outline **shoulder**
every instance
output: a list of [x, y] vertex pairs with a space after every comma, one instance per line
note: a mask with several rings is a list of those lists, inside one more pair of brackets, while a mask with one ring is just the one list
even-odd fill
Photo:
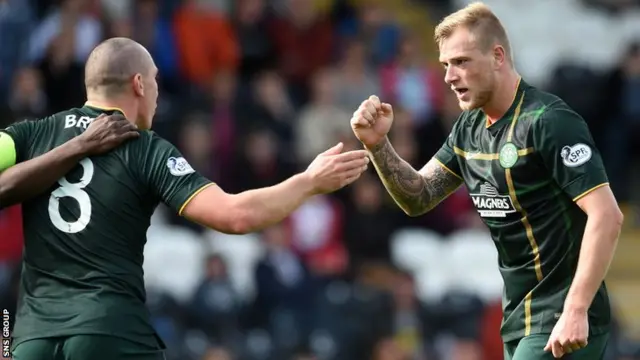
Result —
[[131, 151], [137, 157], [154, 156], [158, 156], [168, 152], [172, 152], [175, 148], [173, 144], [153, 131], [149, 130], [141, 130], [139, 138], [130, 141], [122, 148], [126, 151]]
[[484, 123], [484, 113], [479, 109], [470, 110], [464, 111], [459, 115], [458, 119], [454, 122], [452, 130], [453, 133], [463, 132], [466, 130], [474, 128], [478, 123]]
[[526, 96], [526, 103], [523, 109], [522, 117], [539, 126], [556, 125], [563, 122], [575, 120], [582, 120], [581, 116], [574, 111], [564, 100], [554, 94], [533, 87], [531, 87], [527, 90], [530, 96]]

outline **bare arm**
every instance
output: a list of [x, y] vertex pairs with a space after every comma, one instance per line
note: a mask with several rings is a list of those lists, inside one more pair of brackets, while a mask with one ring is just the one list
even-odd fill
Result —
[[246, 191], [236, 195], [227, 194], [217, 186], [211, 186], [200, 192], [190, 201], [186, 205], [182, 213], [187, 218], [197, 223], [223, 232], [237, 234], [254, 232], [263, 229], [281, 221], [294, 211], [308, 199], [316, 194], [328, 193], [339, 189], [355, 181], [366, 169], [366, 165], [369, 161], [364, 150], [339, 153], [342, 149], [341, 143], [319, 155], [311, 164], [305, 172], [294, 176], [274, 186]]
[[27, 200], [44, 192], [58, 180], [70, 171], [84, 158], [91, 155], [104, 153], [114, 148], [123, 142], [140, 136], [135, 126], [120, 115], [108, 115], [103, 114], [96, 118], [83, 134], [74, 138], [44, 154], [29, 160], [16, 164], [17, 152], [13, 138], [7, 133], [0, 133], [0, 176], [0, 208], [10, 206]]
[[42, 155], [30, 160], [15, 165], [0, 173], [0, 208], [7, 207], [27, 200], [42, 193], [74, 167], [86, 154], [83, 147], [74, 139]]
[[609, 186], [603, 186], [593, 191], [576, 202], [588, 216], [584, 234], [576, 273], [565, 302], [565, 311], [576, 311], [584, 313], [588, 310], [598, 289], [604, 280], [614, 255], [623, 220], [623, 216], [619, 209], [616, 201]]
[[430, 160], [420, 171], [416, 171], [410, 164], [400, 158], [393, 148], [389, 140], [385, 138], [382, 142], [370, 150], [371, 157], [374, 165], [385, 187], [394, 200], [405, 213], [410, 216], [419, 216], [432, 209], [457, 189], [462, 183], [461, 179], [448, 171], [434, 159]]
[[314, 186], [309, 176], [303, 173], [292, 177], [279, 184], [269, 187], [247, 191], [237, 194], [228, 194], [216, 185], [210, 186], [193, 198], [185, 207], [182, 214], [188, 219], [202, 225], [225, 233], [236, 234], [251, 233], [281, 221], [314, 194]]

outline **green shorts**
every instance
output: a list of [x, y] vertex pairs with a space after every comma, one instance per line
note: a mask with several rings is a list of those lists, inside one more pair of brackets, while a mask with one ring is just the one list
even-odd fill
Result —
[[[549, 338], [549, 334], [541, 334], [537, 335], [533, 335], [517, 340], [506, 343], [504, 347], [504, 360], [555, 360], [551, 352], [545, 352], [544, 349]], [[561, 358], [565, 360], [602, 360], [604, 356], [607, 347], [609, 336], [608, 332], [603, 334], [592, 335], [589, 340], [587, 347], [566, 355]]]
[[76, 335], [68, 337], [48, 338], [30, 340], [17, 345], [13, 353], [13, 360], [131, 360], [165, 360], [164, 351], [159, 348], [152, 348], [147, 345], [141, 344], [117, 337], [101, 335]]

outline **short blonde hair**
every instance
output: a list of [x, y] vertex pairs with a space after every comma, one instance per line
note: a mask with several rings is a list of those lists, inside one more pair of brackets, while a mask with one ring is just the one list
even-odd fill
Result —
[[481, 2], [474, 2], [459, 10], [447, 16], [436, 26], [434, 38], [437, 45], [440, 46], [442, 42], [451, 36], [456, 29], [463, 27], [472, 32], [476, 38], [480, 47], [484, 51], [488, 51], [496, 43], [503, 46], [508, 57], [511, 58], [511, 49], [508, 37], [505, 29], [498, 18], [487, 5]]

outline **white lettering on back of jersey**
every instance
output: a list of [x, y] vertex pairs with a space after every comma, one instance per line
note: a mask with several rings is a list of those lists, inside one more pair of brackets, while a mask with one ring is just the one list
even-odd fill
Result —
[[91, 123], [95, 119], [87, 116], [82, 116], [78, 118], [77, 115], [71, 114], [70, 114], [65, 117], [65, 129], [76, 127], [86, 129]]

